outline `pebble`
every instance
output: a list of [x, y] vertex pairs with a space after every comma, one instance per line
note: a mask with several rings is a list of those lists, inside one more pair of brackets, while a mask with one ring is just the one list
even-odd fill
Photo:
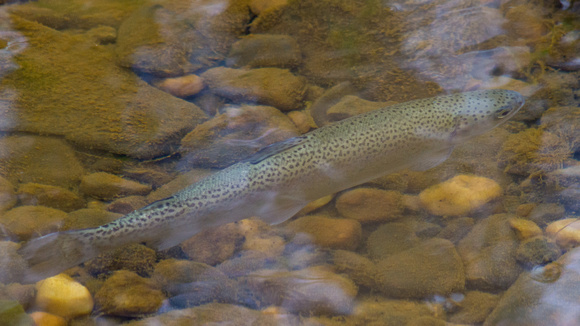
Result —
[[267, 312], [262, 312], [237, 305], [218, 303], [211, 303], [188, 309], [174, 310], [155, 316], [134, 321], [129, 322], [123, 325], [130, 326], [171, 325], [169, 326], [186, 325], [191, 325], [192, 321], [200, 325], [235, 325], [244, 326], [263, 325], [267, 326], [282, 325], [298, 325], [298, 318], [290, 316], [281, 316]]
[[447, 240], [434, 238], [426, 241], [408, 250], [387, 257], [377, 262], [378, 288], [381, 292], [390, 297], [407, 299], [414, 298], [420, 299], [436, 295], [445, 295], [455, 292], [463, 291], [465, 287], [465, 279], [463, 263], [453, 244]]
[[464, 217], [460, 217], [452, 220], [448, 221], [447, 225], [440, 231], [437, 237], [449, 240], [454, 243], [459, 242], [464, 236], [470, 232], [475, 223], [474, 218]]
[[336, 208], [341, 215], [347, 218], [354, 219], [362, 223], [385, 222], [400, 218], [403, 212], [403, 205], [401, 193], [396, 191], [389, 191], [372, 188], [357, 188], [343, 193], [336, 199]]
[[243, 237], [239, 232], [238, 227], [233, 223], [229, 223], [215, 228], [202, 231], [195, 235], [191, 238], [182, 242], [180, 246], [184, 253], [190, 258], [195, 261], [204, 263], [210, 265], [216, 265], [230, 258], [235, 252], [238, 244], [243, 241]]
[[577, 264], [580, 260], [580, 248], [574, 248], [555, 262], [537, 270], [522, 273], [515, 282], [501, 297], [496, 307], [486, 319], [483, 325], [488, 326], [498, 325], [523, 326], [562, 325], [574, 325], [578, 323], [578, 311], [580, 311], [580, 304], [577, 290], [580, 286], [580, 275]]
[[327, 248], [335, 249], [354, 250], [359, 246], [362, 236], [362, 229], [360, 224], [357, 220], [350, 219], [330, 218], [323, 215], [311, 215], [302, 217], [290, 222], [287, 226], [297, 232], [302, 232], [307, 234], [312, 237], [313, 242], [317, 245]]
[[536, 206], [532, 210], [528, 216], [528, 219], [543, 227], [554, 221], [564, 218], [566, 211], [565, 207], [561, 205], [553, 203], [541, 203]]
[[108, 205], [107, 208], [108, 211], [116, 213], [125, 215], [129, 213], [139, 209], [147, 205], [147, 201], [145, 197], [141, 196], [129, 196], [121, 198], [115, 200]]
[[247, 237], [246, 238], [242, 246], [242, 250], [244, 250], [262, 253], [267, 257], [278, 257], [283, 253], [285, 249], [285, 245], [286, 241], [282, 237], [275, 235], [270, 235], [264, 234], [266, 235]]
[[374, 263], [369, 259], [354, 252], [343, 250], [335, 250], [332, 255], [332, 259], [333, 267], [337, 273], [347, 275], [356, 285], [375, 290], [377, 282], [377, 269]]
[[17, 243], [8, 241], [0, 241], [0, 283], [4, 284], [8, 284], [16, 282], [19, 282], [26, 269], [28, 268], [26, 261], [17, 253], [19, 246]]
[[129, 317], [138, 316], [154, 313], [160, 308], [165, 297], [158, 285], [153, 280], [140, 277], [136, 273], [122, 270], [114, 272], [112, 276], [108, 278], [95, 295], [95, 302], [98, 310], [106, 314]]
[[375, 296], [370, 296], [359, 299], [353, 311], [353, 316], [359, 318], [361, 325], [404, 325], [416, 318], [424, 316], [433, 317], [435, 313], [433, 306], [421, 301], [399, 300], [387, 299], [383, 297]]
[[184, 159], [182, 163], [193, 166], [224, 168], [255, 153], [260, 149], [277, 142], [300, 135], [298, 131], [290, 119], [274, 107], [268, 106], [255, 106], [243, 105], [239, 107], [228, 107], [223, 114], [220, 114], [198, 126], [184, 137], [181, 141], [180, 153]]
[[496, 198], [502, 194], [502, 190], [498, 183], [493, 180], [482, 177], [466, 175], [459, 175], [451, 179], [431, 187], [421, 192], [419, 196], [423, 206], [432, 214], [446, 216], [459, 216], [467, 214], [476, 210]]
[[16, 194], [14, 190], [15, 189], [12, 183], [6, 179], [0, 176], [0, 213], [8, 210], [15, 206], [17, 202], [17, 198]]
[[36, 205], [49, 207], [61, 210], [65, 212], [70, 212], [85, 207], [85, 201], [76, 194], [68, 190], [61, 187], [46, 185], [35, 183], [27, 183], [19, 185], [17, 193], [21, 205]]
[[522, 270], [521, 266], [517, 263], [515, 256], [519, 242], [515, 233], [509, 226], [509, 219], [514, 216], [507, 214], [496, 214], [480, 220], [464, 238], [457, 244], [457, 250], [461, 257], [464, 263], [467, 286], [473, 289], [488, 291], [495, 291], [508, 288], [517, 278]]
[[367, 251], [370, 258], [376, 261], [387, 257], [391, 255], [399, 253], [418, 245], [420, 241], [416, 234], [413, 226], [408, 223], [394, 222], [383, 224], [370, 234], [367, 240]]
[[202, 78], [194, 74], [190, 74], [183, 76], [163, 79], [154, 83], [154, 86], [174, 96], [181, 98], [186, 98], [198, 94], [205, 86]]
[[287, 113], [288, 118], [293, 122], [300, 133], [302, 134], [306, 133], [312, 129], [317, 127], [312, 118], [308, 112], [308, 111], [304, 110], [296, 111], [291, 111]]
[[527, 218], [537, 205], [536, 203], [526, 203], [524, 204], [518, 205], [515, 212], [518, 217]]
[[538, 236], [526, 239], [521, 242], [516, 252], [516, 258], [519, 263], [528, 268], [532, 268], [536, 266], [542, 266], [555, 261], [562, 255], [560, 249], [556, 244], [556, 243], [543, 236]]
[[212, 92], [220, 96], [236, 102], [243, 101], [243, 102], [256, 103], [275, 107], [280, 110], [285, 111], [300, 109], [303, 105], [302, 100], [304, 97], [306, 90], [305, 80], [301, 77], [295, 76], [288, 69], [270, 68], [260, 68], [248, 70], [219, 67], [209, 69], [201, 75]]
[[114, 27], [108, 26], [99, 26], [90, 29], [86, 33], [87, 36], [93, 39], [98, 43], [103, 45], [108, 44], [114, 43], [116, 39], [117, 35], [117, 31]]
[[62, 187], [66, 189], [75, 188], [78, 184], [84, 172], [83, 168], [71, 146], [67, 144], [64, 140], [48, 137], [32, 136], [29, 135], [25, 136], [12, 136], [0, 138], [0, 147], [11, 154], [0, 158], [0, 164], [3, 168], [3, 176], [13, 184], [30, 182], [58, 186]]
[[298, 66], [302, 61], [302, 57], [299, 46], [294, 38], [288, 35], [255, 34], [251, 34], [246, 36], [232, 45], [230, 52], [226, 61], [226, 65], [230, 67], [248, 67], [252, 68], [261, 67], [294, 68]]
[[315, 266], [295, 271], [275, 270], [261, 270], [251, 274], [245, 280], [250, 290], [261, 299], [260, 305], [266, 307], [272, 305], [279, 306], [290, 312], [298, 314], [349, 314], [352, 310], [358, 290], [357, 286], [349, 279], [333, 272], [325, 266]]
[[60, 274], [35, 283], [37, 291], [35, 306], [39, 309], [46, 312], [66, 318], [72, 318], [90, 314], [94, 306], [93, 299], [87, 288], [77, 282], [67, 275]]
[[146, 195], [152, 190], [151, 186], [142, 184], [137, 182], [121, 178], [115, 175], [104, 172], [98, 172], [86, 175], [82, 178], [79, 189], [82, 192], [89, 196], [105, 200], [109, 200], [118, 197], [133, 195]]
[[34, 237], [58, 231], [64, 224], [67, 218], [67, 214], [63, 211], [52, 208], [41, 206], [19, 206], [8, 211], [0, 216], [0, 223], [3, 227], [10, 235], [14, 236], [20, 240], [27, 240]]
[[106, 274], [118, 270], [124, 270], [134, 272], [143, 277], [149, 277], [153, 272], [157, 256], [156, 251], [141, 244], [131, 244], [100, 255], [84, 263], [86, 270], [93, 275]]
[[30, 314], [30, 317], [33, 319], [36, 326], [67, 326], [67, 320], [62, 317], [52, 314], [44, 312], [38, 311]]
[[547, 226], [545, 230], [547, 236], [555, 241], [562, 249], [567, 250], [580, 245], [580, 220], [573, 218], [568, 218], [555, 221], [551, 223]]
[[500, 295], [477, 291], [467, 291], [463, 299], [457, 302], [458, 309], [449, 316], [449, 322], [457, 324], [465, 324], [470, 325], [483, 323], [488, 315], [495, 307], [500, 299]]
[[524, 240], [544, 234], [538, 225], [532, 221], [526, 219], [516, 218], [512, 218], [508, 221], [511, 228], [515, 231], [517, 236], [519, 240]]

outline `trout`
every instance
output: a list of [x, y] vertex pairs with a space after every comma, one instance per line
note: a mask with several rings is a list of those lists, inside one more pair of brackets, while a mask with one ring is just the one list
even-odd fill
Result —
[[319, 198], [369, 181], [378, 177], [407, 168], [421, 171], [436, 166], [447, 158], [455, 145], [493, 129], [513, 116], [523, 105], [524, 99], [519, 93], [507, 90], [484, 90], [417, 100], [390, 106], [343, 120], [320, 128], [303, 135], [270, 145], [252, 156], [215, 173], [167, 198], [157, 201], [107, 224], [93, 228], [52, 233], [29, 241], [19, 248], [19, 254], [27, 261], [29, 268], [23, 277], [26, 283], [50, 277], [110, 250], [133, 243], [141, 243], [158, 250], [170, 248], [206, 229], [256, 216], [271, 224], [278, 224], [290, 218], [308, 203]]

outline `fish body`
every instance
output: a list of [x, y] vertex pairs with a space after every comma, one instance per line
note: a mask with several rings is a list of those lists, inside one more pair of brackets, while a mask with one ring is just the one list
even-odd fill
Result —
[[143, 243], [160, 250], [174, 246], [207, 228], [256, 216], [272, 224], [283, 222], [295, 214], [310, 201], [406, 168], [425, 170], [442, 162], [448, 157], [455, 145], [492, 129], [514, 115], [524, 103], [523, 97], [516, 92], [504, 90], [485, 90], [411, 101], [359, 115], [318, 129], [304, 135], [268, 146], [251, 157], [218, 172], [182, 190], [170, 197], [153, 203], [110, 223], [94, 228], [53, 233], [30, 241], [22, 246], [19, 252], [27, 261], [30, 267], [24, 281], [31, 282], [54, 275], [100, 254], [130, 243]]

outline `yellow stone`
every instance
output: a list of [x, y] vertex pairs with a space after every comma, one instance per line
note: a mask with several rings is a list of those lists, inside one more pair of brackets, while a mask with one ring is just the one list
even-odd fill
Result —
[[37, 326], [66, 326], [67, 324], [66, 320], [62, 317], [44, 312], [37, 311], [39, 312], [34, 312], [30, 314], [36, 325]]
[[71, 318], [90, 314], [94, 306], [93, 299], [87, 288], [77, 282], [67, 275], [60, 274], [53, 277], [40, 281], [36, 283], [37, 294], [35, 303], [38, 309], [66, 318]]
[[508, 220], [510, 226], [516, 233], [516, 234], [520, 240], [525, 240], [537, 236], [542, 235], [542, 231], [538, 225], [532, 221], [524, 219], [518, 218], [512, 218]]
[[323, 247], [335, 249], [354, 250], [359, 246], [362, 236], [362, 229], [361, 225], [358, 221], [351, 219], [335, 218], [331, 218], [321, 215], [309, 215], [295, 220], [289, 223], [288, 227], [298, 232], [302, 232], [310, 235], [316, 244]]
[[554, 239], [561, 248], [568, 249], [578, 246], [580, 243], [580, 219], [569, 218], [556, 221], [549, 224], [546, 228], [546, 233], [550, 239]]
[[502, 194], [502, 189], [496, 181], [488, 178], [469, 175], [459, 175], [451, 179], [423, 190], [419, 195], [421, 203], [431, 214], [445, 216], [462, 216], [479, 208]]

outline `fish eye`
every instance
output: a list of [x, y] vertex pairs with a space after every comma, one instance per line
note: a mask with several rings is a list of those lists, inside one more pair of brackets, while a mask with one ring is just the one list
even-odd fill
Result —
[[502, 108], [499, 110], [495, 112], [497, 113], [496, 116], [497, 118], [501, 119], [507, 116], [511, 111], [511, 109], [509, 108]]

